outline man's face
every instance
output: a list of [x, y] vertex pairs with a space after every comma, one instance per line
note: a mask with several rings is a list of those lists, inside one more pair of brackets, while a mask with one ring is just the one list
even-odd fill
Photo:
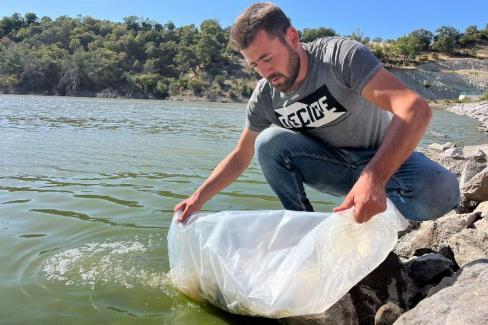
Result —
[[256, 71], [261, 77], [265, 78], [277, 89], [282, 92], [289, 92], [296, 80], [300, 69], [300, 59], [298, 53], [287, 43], [276, 37], [271, 36], [263, 30], [259, 30], [256, 35], [255, 38], [247, 48], [241, 51], [242, 54], [246, 60]]

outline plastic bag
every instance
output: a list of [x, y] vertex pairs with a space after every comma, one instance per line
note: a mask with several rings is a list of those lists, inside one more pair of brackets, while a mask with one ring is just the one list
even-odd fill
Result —
[[273, 211], [226, 211], [218, 213], [192, 215], [186, 224], [177, 223], [175, 214], [168, 235], [168, 246], [171, 271], [170, 276], [176, 287], [185, 294], [197, 300], [203, 299], [227, 311], [238, 314], [279, 318], [324, 312], [381, 263], [393, 248], [397, 240], [397, 232], [406, 228], [408, 223], [389, 199], [387, 210], [375, 216], [366, 223], [359, 224], [354, 221], [352, 209], [338, 213], [324, 213], [281, 210]]

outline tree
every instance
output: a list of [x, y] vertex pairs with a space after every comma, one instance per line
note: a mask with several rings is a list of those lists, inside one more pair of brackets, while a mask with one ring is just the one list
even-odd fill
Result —
[[419, 54], [421, 46], [416, 37], [411, 34], [403, 36], [398, 39], [395, 46], [397, 51], [403, 58], [403, 63], [407, 65], [410, 60], [415, 59], [415, 56]]
[[227, 40], [222, 29], [219, 24], [216, 20], [206, 20], [201, 23], [199, 32], [197, 36], [196, 53], [202, 65], [202, 69], [209, 68], [211, 64], [218, 63], [222, 63], [223, 61], [222, 53], [226, 46]]
[[125, 23], [127, 30], [131, 30], [136, 32], [140, 30], [140, 22], [138, 17], [134, 16], [128, 16], [123, 19]]
[[447, 26], [443, 26], [436, 30], [436, 34], [434, 37], [434, 41], [432, 45], [432, 50], [448, 53], [452, 53], [458, 44], [461, 35], [459, 31], [452, 27]]
[[409, 34], [411, 37], [415, 38], [419, 46], [419, 50], [425, 52], [429, 51], [433, 38], [433, 33], [427, 30], [423, 29], [419, 29], [414, 31]]
[[462, 46], [471, 46], [478, 42], [482, 40], [482, 35], [480, 31], [478, 31], [477, 26], [473, 25], [467, 27], [463, 35], [460, 37], [459, 42]]
[[38, 18], [36, 14], [34, 13], [26, 13], [24, 16], [25, 22], [27, 26], [34, 24], [38, 24]]
[[337, 35], [334, 29], [330, 28], [321, 27], [319, 28], [305, 28], [301, 33], [301, 41], [304, 42], [310, 42], [316, 39], [325, 37], [329, 36], [333, 36]]
[[368, 44], [370, 40], [369, 37], [364, 36], [364, 33], [359, 29], [358, 29], [354, 31], [353, 32], [350, 36], [352, 39], [364, 44]]

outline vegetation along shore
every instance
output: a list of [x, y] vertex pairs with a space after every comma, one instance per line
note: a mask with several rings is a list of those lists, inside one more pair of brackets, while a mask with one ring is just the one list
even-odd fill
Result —
[[[234, 101], [245, 101], [252, 91], [258, 76], [245, 65], [240, 55], [228, 45], [229, 27], [223, 27], [214, 19], [205, 20], [197, 28], [194, 24], [177, 27], [170, 20], [164, 24], [147, 19], [130, 16], [119, 22], [95, 19], [89, 16], [40, 18], [34, 13], [14, 14], [0, 19], [0, 93], [59, 95], [64, 96], [85, 96], [187, 100]], [[428, 99], [457, 98], [460, 92], [478, 93], [486, 91], [488, 83], [488, 24], [481, 31], [475, 26], [469, 26], [463, 33], [450, 26], [441, 26], [434, 32], [422, 29], [416, 30], [395, 40], [371, 39], [358, 30], [347, 36], [366, 44], [383, 63], [410, 86], [414, 85]], [[303, 43], [320, 37], [338, 35], [332, 28], [321, 27], [300, 31]], [[431, 73], [443, 78], [432, 78]]]

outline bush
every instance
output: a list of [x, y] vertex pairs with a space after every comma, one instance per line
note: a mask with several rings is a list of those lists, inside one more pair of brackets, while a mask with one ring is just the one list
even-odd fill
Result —
[[187, 84], [188, 89], [192, 91], [194, 95], [199, 96], [201, 96], [203, 90], [206, 88], [207, 84], [203, 81], [199, 79], [190, 79]]

